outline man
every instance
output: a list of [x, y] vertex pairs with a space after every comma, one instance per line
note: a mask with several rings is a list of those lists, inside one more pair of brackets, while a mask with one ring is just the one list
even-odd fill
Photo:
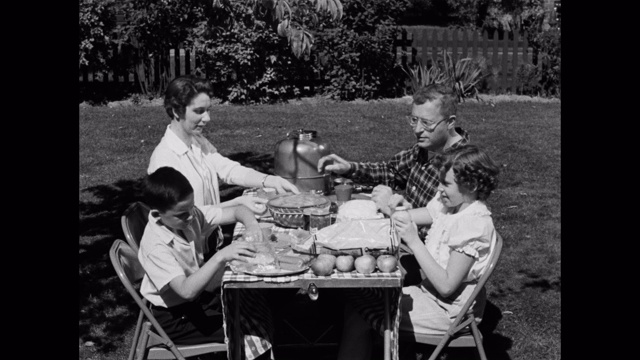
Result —
[[[411, 147], [396, 154], [388, 161], [372, 163], [368, 162], [350, 162], [334, 154], [322, 157], [318, 163], [318, 171], [330, 171], [352, 179], [357, 182], [382, 184], [375, 187], [372, 193], [372, 198], [383, 213], [389, 214], [392, 207], [399, 204], [414, 208], [423, 207], [435, 196], [439, 182], [438, 177], [438, 170], [432, 161], [436, 154], [467, 144], [469, 140], [468, 134], [456, 125], [457, 98], [452, 88], [439, 84], [432, 84], [421, 88], [414, 94], [411, 115], [407, 119], [416, 137], [416, 144]], [[392, 195], [392, 188], [398, 191], [404, 191], [404, 201], [401, 195]]]

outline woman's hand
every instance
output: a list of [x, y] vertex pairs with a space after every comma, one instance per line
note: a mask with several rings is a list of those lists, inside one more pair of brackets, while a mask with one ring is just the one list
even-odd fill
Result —
[[350, 163], [344, 159], [334, 154], [329, 154], [331, 155], [324, 156], [319, 159], [317, 167], [317, 171], [321, 173], [333, 172], [339, 174], [343, 174], [347, 172], [351, 169]]
[[417, 225], [413, 222], [409, 213], [405, 211], [397, 211], [390, 217], [394, 222], [399, 235], [409, 248], [413, 250], [414, 246], [422, 245], [422, 242], [419, 237], [418, 232]]
[[218, 261], [223, 264], [233, 260], [239, 260], [237, 261], [247, 262], [247, 258], [251, 258], [255, 257], [257, 250], [254, 244], [250, 242], [244, 241], [235, 241], [230, 244], [216, 252], [212, 258], [208, 261], [216, 260], [213, 261]]
[[240, 196], [236, 198], [235, 197], [233, 205], [244, 205], [253, 212], [259, 215], [264, 214], [267, 209], [265, 204], [269, 201], [266, 199], [255, 196]]
[[272, 175], [268, 175], [264, 182], [264, 187], [275, 188], [278, 194], [289, 192], [293, 192], [295, 194], [299, 194], [300, 192], [298, 188], [293, 184], [285, 179], [279, 176]]

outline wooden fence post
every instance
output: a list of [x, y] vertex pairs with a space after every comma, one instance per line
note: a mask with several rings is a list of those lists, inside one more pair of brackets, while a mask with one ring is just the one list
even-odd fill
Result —
[[519, 31], [514, 29], [513, 36], [513, 50], [512, 65], [513, 69], [512, 76], [512, 83], [511, 88], [513, 93], [516, 94], [517, 84], [518, 59], [519, 47], [518, 43], [519, 41]]
[[170, 81], [176, 77], [175, 65], [175, 49], [170, 49], [169, 52], [169, 71]]
[[426, 29], [421, 29], [421, 34], [420, 45], [422, 53], [421, 60], [422, 66], [427, 66], [428, 62], [428, 34]]
[[432, 39], [432, 49], [431, 51], [432, 55], [432, 59], [433, 59], [435, 63], [437, 63], [438, 53], [438, 33], [436, 29], [432, 29], [431, 33]]
[[450, 46], [449, 35], [449, 30], [447, 27], [443, 32], [443, 40], [442, 49], [445, 53], [448, 52], [449, 46]]
[[486, 29], [482, 31], [483, 39], [483, 44], [482, 42], [483, 50], [483, 56], [487, 61], [489, 60], [488, 49], [489, 38], [488, 37], [488, 29], [487, 31]]
[[523, 35], [523, 62], [524, 64], [528, 64], [529, 63], [528, 56], [528, 33], [525, 31]]
[[509, 68], [508, 65], [509, 37], [509, 32], [505, 31], [503, 37], [502, 61], [502, 69], [503, 73], [502, 80], [502, 89], [503, 93], [507, 93]]
[[180, 72], [180, 76], [185, 75], [186, 75], [185, 56], [185, 50], [182, 46], [182, 44], [180, 44], [179, 47], [178, 52], [179, 50], [179, 58]]
[[410, 40], [411, 48], [411, 65], [414, 66], [416, 65], [417, 60], [417, 44], [415, 44], [416, 37], [414, 32], [413, 31], [409, 34], [411, 34], [411, 42]]
[[467, 58], [468, 50], [468, 32], [466, 27], [464, 28], [463, 29], [463, 41], [462, 58]]
[[407, 69], [408, 68], [407, 63], [406, 46], [407, 40], [407, 33], [406, 29], [403, 28], [401, 34], [401, 48], [402, 52], [401, 61], [403, 68]]
[[457, 61], [458, 57], [458, 44], [459, 28], [453, 28], [452, 31], [452, 51], [453, 61]]
[[191, 49], [190, 54], [190, 74], [195, 74], [196, 64], [196, 49], [194, 45]]
[[473, 31], [473, 39], [472, 52], [473, 58], [477, 58], [478, 52], [478, 32], [476, 28], [474, 28]]

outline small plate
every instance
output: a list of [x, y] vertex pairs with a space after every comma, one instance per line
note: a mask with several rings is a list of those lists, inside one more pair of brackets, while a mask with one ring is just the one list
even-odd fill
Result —
[[253, 270], [250, 268], [256, 266], [251, 266], [247, 267], [240, 265], [230, 264], [230, 269], [236, 273], [242, 273], [262, 277], [271, 277], [286, 276], [298, 274], [305, 272], [311, 267], [306, 265], [299, 269], [293, 270], [288, 270], [276, 269], [278, 270], [260, 271]]

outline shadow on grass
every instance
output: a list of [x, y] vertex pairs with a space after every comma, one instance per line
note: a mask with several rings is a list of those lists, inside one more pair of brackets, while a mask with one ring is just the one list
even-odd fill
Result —
[[523, 284], [523, 288], [534, 288], [538, 289], [542, 292], [546, 292], [551, 290], [561, 292], [561, 277], [559, 276], [555, 279], [549, 279], [541, 278], [540, 275], [531, 272], [526, 270], [520, 270], [517, 272], [526, 276], [531, 280], [527, 281]]
[[[485, 353], [488, 359], [497, 360], [511, 360], [507, 351], [512, 347], [513, 341], [509, 338], [494, 332], [499, 322], [502, 318], [502, 312], [495, 304], [488, 300], [485, 309], [482, 322], [478, 326], [483, 337], [483, 342]], [[418, 344], [409, 342], [400, 342], [400, 360], [409, 360], [428, 359], [436, 348], [435, 345]], [[439, 359], [454, 360], [474, 359], [479, 358], [476, 348], [459, 348], [445, 347], [439, 355]]]
[[[120, 217], [131, 203], [142, 200], [142, 178], [136, 179], [122, 179], [110, 184], [103, 184], [83, 189], [81, 191], [92, 195], [94, 200], [79, 203], [79, 334], [81, 344], [89, 341], [93, 342], [96, 350], [103, 353], [112, 352], [122, 345], [126, 333], [135, 323], [138, 313], [137, 307], [117, 277], [110, 261], [108, 253], [113, 242], [117, 239], [125, 239], [120, 222]], [[273, 155], [244, 152], [230, 155], [230, 158], [246, 166], [270, 174], [273, 163]], [[241, 195], [244, 189], [240, 186], [221, 184], [220, 188], [221, 200], [226, 201]], [[227, 225], [222, 228], [226, 238], [230, 241], [234, 225]]]

